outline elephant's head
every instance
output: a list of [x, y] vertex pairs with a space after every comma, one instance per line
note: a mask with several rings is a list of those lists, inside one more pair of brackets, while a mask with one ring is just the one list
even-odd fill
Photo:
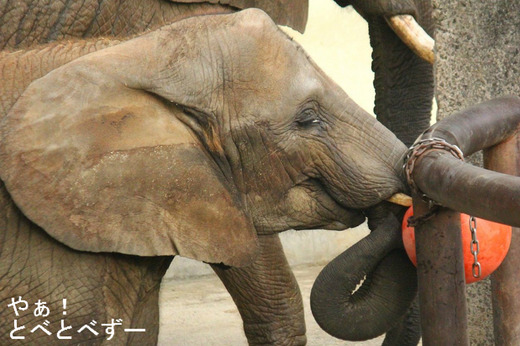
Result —
[[365, 219], [363, 211], [403, 189], [399, 162], [405, 147], [393, 134], [360, 108], [288, 37], [260, 10], [251, 9], [234, 14], [190, 18], [118, 45], [87, 55], [57, 69], [31, 84], [2, 122], [0, 152], [2, 163], [0, 175], [15, 202], [28, 217], [55, 238], [74, 249], [97, 252], [116, 252], [144, 256], [177, 254], [208, 262], [240, 266], [248, 264], [256, 255], [258, 234], [305, 228], [342, 229], [358, 225]]

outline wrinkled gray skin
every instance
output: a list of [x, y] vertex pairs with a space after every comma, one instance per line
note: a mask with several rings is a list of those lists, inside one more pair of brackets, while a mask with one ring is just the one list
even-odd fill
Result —
[[[120, 317], [126, 327], [147, 328], [147, 333], [120, 333], [115, 336], [117, 343], [152, 344], [157, 341], [158, 319], [157, 297], [160, 281], [174, 254], [220, 264], [212, 265], [232, 295], [242, 315], [250, 344], [305, 344], [305, 331], [300, 292], [283, 254], [277, 233], [290, 228], [302, 229], [315, 228], [340, 229], [356, 226], [365, 219], [361, 210], [369, 208], [403, 188], [400, 175], [400, 160], [405, 148], [395, 136], [356, 105], [260, 10], [248, 10], [235, 15], [194, 17], [124, 43], [109, 40], [66, 42], [0, 56], [2, 84], [2, 136], [0, 155], [3, 163], [0, 175], [8, 190], [2, 189], [2, 236], [0, 257], [1, 299], [6, 306], [10, 298], [20, 296], [32, 303], [44, 298], [53, 313], [48, 317], [53, 333], [59, 329], [63, 298], [68, 298], [67, 322], [78, 328], [93, 319], [101, 323]], [[4, 308], [0, 313], [1, 343], [8, 343], [14, 313]], [[34, 325], [41, 322], [29, 309], [17, 317], [18, 325]], [[27, 334], [26, 343], [41, 339], [41, 335]], [[75, 342], [93, 338], [87, 334], [76, 335]], [[62, 65], [24, 90], [31, 81]], [[103, 343], [106, 336], [101, 333], [92, 343]], [[97, 53], [73, 60], [93, 50]]]
[[198, 15], [232, 12], [242, 9], [255, 7], [265, 10], [278, 25], [288, 25], [299, 31], [303, 32], [307, 20], [308, 0], [179, 0], [175, 1], [163, 0], [73, 0], [61, 1], [35, 0], [0, 0], [0, 49], [23, 48], [54, 41], [79, 38], [102, 37], [128, 37], [139, 34], [147, 30], [152, 30], [187, 17]]

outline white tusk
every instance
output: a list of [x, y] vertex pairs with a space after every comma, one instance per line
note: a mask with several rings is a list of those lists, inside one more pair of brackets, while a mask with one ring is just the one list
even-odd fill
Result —
[[388, 199], [386, 200], [389, 202], [403, 206], [404, 206], [408, 207], [412, 205], [412, 198], [409, 196], [405, 194], [401, 193], [396, 193]]
[[397, 15], [390, 17], [386, 17], [386, 21], [392, 29], [403, 42], [415, 53], [424, 60], [433, 65], [435, 59], [434, 54], [434, 41], [415, 20], [412, 15]]

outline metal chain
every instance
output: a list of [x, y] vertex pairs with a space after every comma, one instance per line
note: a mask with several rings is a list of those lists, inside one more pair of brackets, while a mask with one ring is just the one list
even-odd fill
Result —
[[432, 150], [442, 150], [447, 151], [460, 160], [464, 161], [464, 154], [458, 146], [448, 143], [445, 139], [435, 137], [417, 140], [409, 149], [403, 160], [403, 169], [408, 183], [414, 192], [423, 196], [423, 199], [429, 203], [430, 208], [436, 203], [429, 198], [419, 190], [412, 177], [416, 162], [419, 157]]
[[472, 238], [470, 245], [470, 251], [474, 258], [474, 261], [472, 267], [472, 274], [474, 278], [479, 278], [481, 275], [481, 265], [478, 261], [479, 247], [479, 242], [477, 239], [477, 227], [476, 218], [470, 215], [469, 221], [469, 225]]

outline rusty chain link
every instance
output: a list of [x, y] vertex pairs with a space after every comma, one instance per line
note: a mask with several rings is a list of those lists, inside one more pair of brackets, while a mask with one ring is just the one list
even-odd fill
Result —
[[449, 143], [445, 139], [434, 137], [416, 141], [408, 150], [408, 151], [404, 158], [403, 169], [408, 183], [415, 194], [421, 195], [423, 200], [428, 203], [429, 212], [419, 217], [415, 216], [410, 217], [407, 222], [410, 227], [415, 227], [425, 222], [434, 216], [437, 212], [439, 204], [434, 201], [425, 194], [421, 192], [415, 183], [412, 176], [415, 165], [419, 157], [432, 150], [444, 150], [450, 152], [455, 157], [463, 161], [464, 161], [464, 157], [463, 153], [459, 147]]
[[432, 150], [443, 150], [447, 151], [460, 160], [464, 161], [464, 154], [458, 146], [448, 143], [445, 139], [433, 137], [433, 138], [422, 139], [413, 144], [409, 149], [404, 159], [403, 168], [407, 181], [415, 193], [422, 195], [425, 201], [429, 202], [431, 208], [435, 202], [428, 198], [425, 194], [420, 191], [412, 177], [416, 162], [422, 155]]

